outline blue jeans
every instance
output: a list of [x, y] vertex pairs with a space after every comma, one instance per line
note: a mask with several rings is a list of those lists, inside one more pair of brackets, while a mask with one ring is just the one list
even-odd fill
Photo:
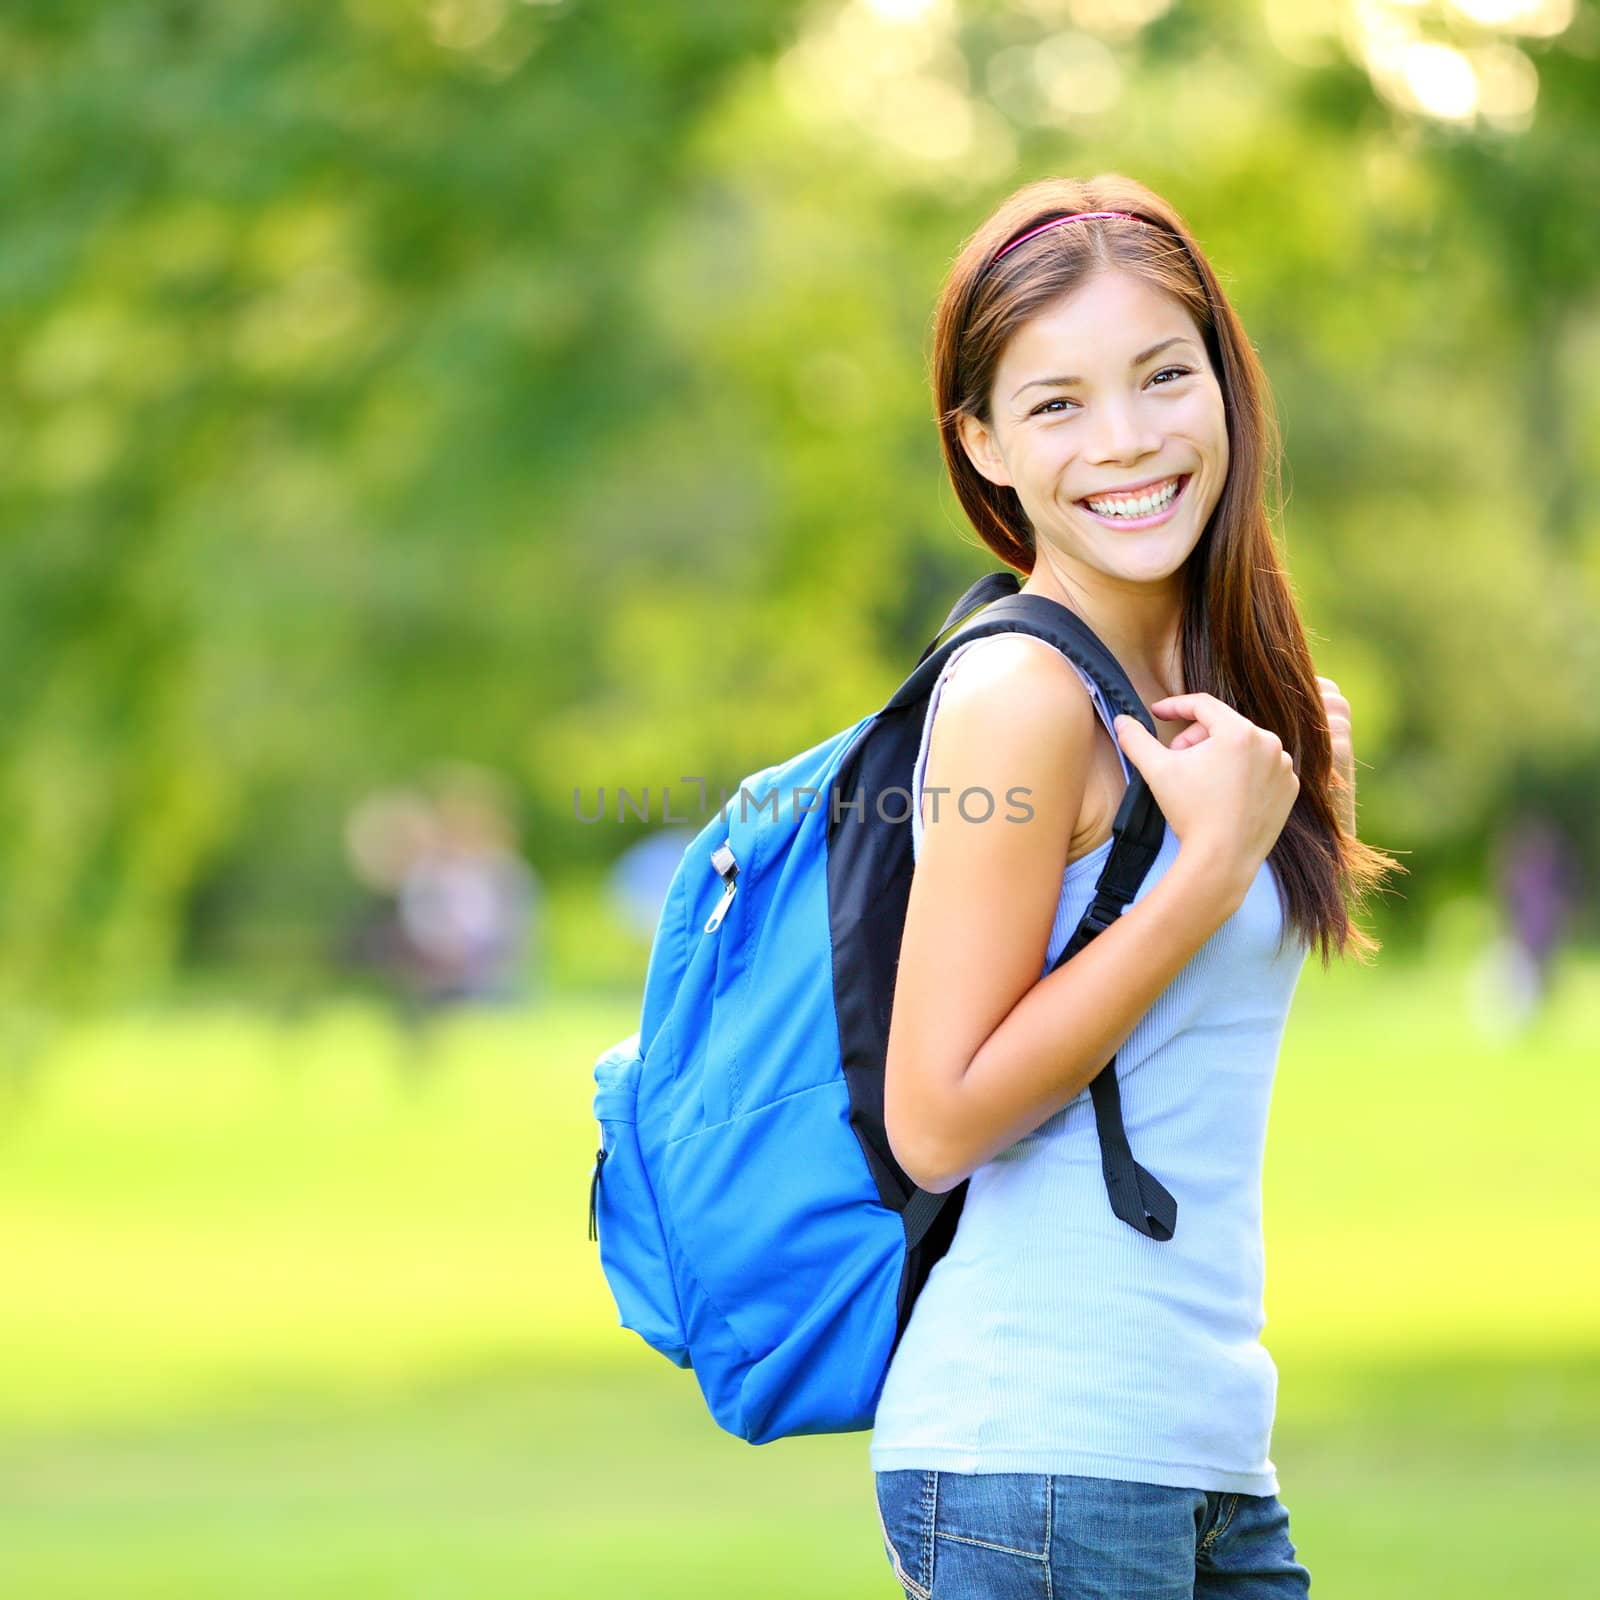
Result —
[[1255, 1496], [1073, 1475], [1009, 1472], [976, 1474], [909, 1469], [875, 1473], [877, 1501], [887, 1556], [908, 1600], [1284, 1600], [1309, 1594], [1310, 1576], [1289, 1540], [1287, 1511], [1275, 1496]]

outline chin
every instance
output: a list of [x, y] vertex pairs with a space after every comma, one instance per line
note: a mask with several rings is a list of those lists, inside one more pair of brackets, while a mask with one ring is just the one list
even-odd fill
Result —
[[1192, 553], [1192, 549], [1175, 558], [1165, 554], [1149, 561], [1139, 562], [1125, 560], [1108, 562], [1103, 569], [1110, 575], [1128, 582], [1155, 584], [1166, 582], [1182, 571]]

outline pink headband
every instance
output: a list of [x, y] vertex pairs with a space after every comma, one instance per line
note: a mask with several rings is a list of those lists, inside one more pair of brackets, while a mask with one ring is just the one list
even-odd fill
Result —
[[1021, 244], [1043, 232], [1073, 222], [1090, 219], [1120, 217], [1143, 222], [1145, 219], [1134, 214], [1120, 211], [1096, 211], [1083, 213], [1076, 213], [1050, 220], [1034, 228], [1008, 243], [991, 259], [990, 266]]

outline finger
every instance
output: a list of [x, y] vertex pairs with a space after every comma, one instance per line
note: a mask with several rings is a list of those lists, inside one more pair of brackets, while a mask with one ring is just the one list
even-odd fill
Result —
[[1167, 753], [1166, 748], [1139, 720], [1127, 714], [1119, 714], [1113, 720], [1113, 727], [1124, 753], [1137, 762], [1150, 759], [1158, 759]]
[[1209, 693], [1199, 692], [1190, 694], [1168, 697], [1153, 703], [1151, 707], [1152, 714], [1167, 720], [1187, 719], [1198, 722], [1212, 731], [1246, 720], [1237, 711]]

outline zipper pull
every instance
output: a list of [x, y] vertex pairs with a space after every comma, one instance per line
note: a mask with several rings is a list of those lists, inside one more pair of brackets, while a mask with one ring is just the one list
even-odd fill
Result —
[[725, 884], [725, 891], [704, 926], [704, 932], [709, 933], [715, 932], [724, 919], [732, 901], [737, 885], [738, 865], [727, 840], [710, 857], [711, 865]]
[[598, 1241], [597, 1218], [597, 1191], [603, 1166], [607, 1158], [607, 1153], [603, 1146], [598, 1150], [589, 1193], [588, 1228], [588, 1239]]
[[709, 933], [714, 932], [721, 924], [731, 904], [736, 888], [736, 883], [729, 881], [721, 898], [704, 926], [704, 932]]

